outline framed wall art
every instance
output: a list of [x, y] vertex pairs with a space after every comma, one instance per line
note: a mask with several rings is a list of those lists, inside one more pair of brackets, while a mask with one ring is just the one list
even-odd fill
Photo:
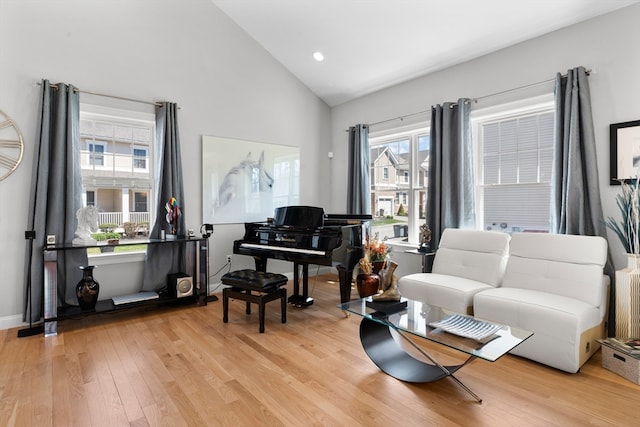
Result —
[[202, 136], [202, 164], [203, 180], [202, 185], [203, 223], [219, 224], [264, 221], [273, 216], [276, 207], [295, 205], [299, 204], [299, 192], [300, 164], [299, 147], [287, 146], [211, 136]]
[[640, 176], [640, 120], [637, 121], [610, 124], [610, 184], [614, 185], [618, 185], [623, 181]]

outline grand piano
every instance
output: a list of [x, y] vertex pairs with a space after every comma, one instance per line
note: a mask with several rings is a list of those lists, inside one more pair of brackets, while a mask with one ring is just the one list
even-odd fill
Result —
[[[372, 215], [346, 215], [325, 214], [323, 208], [308, 206], [286, 206], [275, 209], [273, 221], [245, 223], [245, 234], [243, 238], [234, 242], [233, 253], [254, 256], [256, 270], [265, 272], [268, 258], [294, 262], [293, 295], [289, 296], [288, 303], [298, 307], [305, 307], [314, 303], [308, 292], [308, 264], [331, 266], [337, 268], [340, 285], [340, 298], [343, 303], [350, 300], [351, 288], [351, 280], [354, 268], [363, 254], [363, 245]], [[302, 294], [300, 290], [300, 267], [302, 271]]]

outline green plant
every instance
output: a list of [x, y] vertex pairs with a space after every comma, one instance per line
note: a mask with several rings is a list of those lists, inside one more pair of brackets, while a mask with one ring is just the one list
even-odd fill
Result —
[[627, 253], [634, 254], [640, 254], [640, 197], [639, 178], [635, 177], [628, 182], [621, 181], [621, 193], [616, 196], [616, 203], [621, 214], [621, 221], [617, 222], [612, 217], [608, 217], [605, 225], [615, 232], [623, 245]]
[[104, 234], [106, 234], [106, 238], [109, 239], [120, 239], [121, 237], [120, 233], [112, 232], [108, 232]]
[[102, 231], [107, 232], [113, 232], [118, 226], [118, 224], [112, 223], [102, 223], [104, 224], [99, 224], [99, 227]]
[[90, 235], [97, 241], [103, 241], [107, 239], [107, 233], [102, 233], [94, 233]]
[[400, 216], [404, 216], [406, 215], [405, 210], [403, 204], [400, 204], [397, 215]]

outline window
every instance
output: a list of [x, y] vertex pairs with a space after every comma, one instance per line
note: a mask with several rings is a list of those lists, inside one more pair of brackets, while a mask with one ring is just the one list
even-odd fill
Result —
[[147, 169], [147, 162], [148, 158], [147, 149], [141, 148], [133, 148], [133, 165], [134, 169]]
[[103, 107], [81, 103], [80, 110], [80, 148], [80, 159], [83, 193], [83, 204], [97, 206], [100, 215], [99, 224], [115, 224], [115, 232], [124, 233], [124, 223], [149, 224], [152, 217], [150, 210], [154, 188], [154, 181], [149, 160], [153, 150], [155, 123], [155, 114]]
[[[530, 231], [547, 232], [549, 228], [549, 216], [554, 119], [553, 93], [543, 96], [472, 112], [473, 141], [475, 146], [476, 177], [475, 182], [477, 227], [502, 231]], [[371, 211], [374, 217], [372, 232], [379, 233], [379, 238], [418, 244], [418, 228], [426, 219], [430, 141], [429, 124], [414, 124], [412, 128], [389, 130], [369, 135], [370, 151]]]
[[92, 166], [104, 166], [104, 145], [96, 143], [88, 143], [89, 159], [89, 164]]
[[545, 232], [549, 230], [549, 214], [551, 183], [551, 166], [553, 154], [554, 113], [552, 103], [542, 103], [516, 109], [508, 109], [488, 117], [474, 119], [477, 144], [478, 177], [477, 200], [478, 224], [487, 230], [514, 231], [532, 231]]
[[134, 197], [134, 212], [147, 212], [148, 210], [147, 197], [147, 193], [135, 192]]
[[417, 243], [418, 228], [425, 219], [426, 205], [426, 192], [429, 145], [429, 135], [425, 127], [414, 130], [410, 130], [389, 135], [380, 135], [370, 134], [371, 208], [374, 218], [371, 231], [378, 234], [380, 239], [391, 239], [413, 243]]

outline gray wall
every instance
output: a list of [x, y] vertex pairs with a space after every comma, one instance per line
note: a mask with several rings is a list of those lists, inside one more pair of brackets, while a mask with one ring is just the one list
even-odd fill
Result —
[[[151, 101], [167, 100], [178, 103], [186, 195], [185, 212], [187, 226], [199, 230], [201, 222], [201, 135], [219, 136], [300, 147], [303, 176], [301, 183], [301, 203], [312, 205], [329, 205], [329, 196], [320, 186], [329, 166], [327, 155], [330, 143], [330, 109], [208, 0], [57, 0], [1, 0], [0, 5], [0, 109], [16, 121], [25, 138], [26, 152], [22, 163], [14, 174], [0, 183], [0, 233], [3, 237], [0, 247], [0, 261], [2, 296], [0, 300], [0, 329], [21, 324], [22, 311], [26, 217], [28, 206], [39, 90], [35, 83], [43, 78], [70, 83], [84, 90]], [[232, 242], [244, 234], [243, 224], [216, 226], [209, 266], [214, 273], [226, 262], [225, 255], [232, 252]], [[235, 256], [234, 267], [250, 266], [254, 263], [247, 257]], [[291, 271], [291, 264], [273, 262], [273, 270]], [[92, 97], [91, 101], [109, 105], [119, 104], [105, 98]], [[120, 104], [124, 108], [147, 109], [139, 104]], [[97, 278], [113, 267], [95, 270]]]
[[[565, 73], [569, 69], [582, 65], [594, 71], [589, 80], [590, 84], [594, 124], [597, 139], [598, 171], [605, 217], [618, 215], [614, 199], [620, 187], [609, 185], [609, 124], [640, 119], [640, 59], [638, 44], [640, 37], [640, 5], [635, 5], [546, 35], [433, 74], [343, 104], [332, 109], [333, 158], [332, 163], [332, 208], [338, 212], [346, 206], [346, 189], [342, 183], [346, 180], [347, 140], [345, 129], [356, 123], [373, 123], [407, 114], [430, 110], [431, 105], [456, 100], [461, 97], [481, 98], [474, 108], [481, 108], [535, 94], [553, 87], [552, 83], [527, 90], [514, 91], [500, 96], [485, 96], [555, 78], [557, 72]], [[623, 247], [613, 233], [609, 233], [609, 241], [616, 268], [623, 268], [626, 264]]]

